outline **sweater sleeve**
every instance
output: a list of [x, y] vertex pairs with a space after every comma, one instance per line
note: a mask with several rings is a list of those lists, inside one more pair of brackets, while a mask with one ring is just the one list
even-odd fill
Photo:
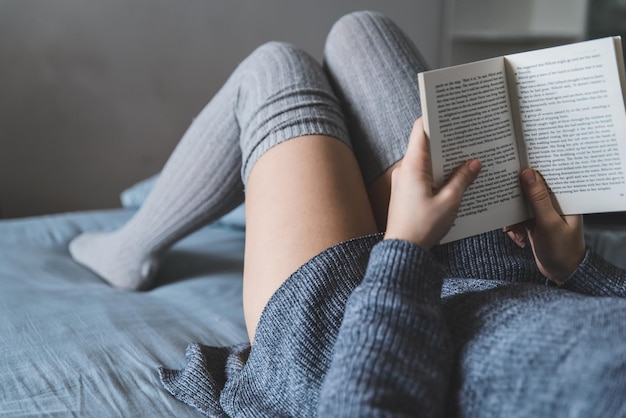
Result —
[[562, 288], [593, 296], [611, 296], [626, 297], [626, 271], [613, 265], [592, 251], [588, 249], [582, 262], [578, 268], [561, 286]]
[[322, 385], [319, 403], [319, 416], [443, 416], [453, 358], [452, 344], [440, 304], [443, 271], [430, 253], [409, 242], [397, 240], [384, 240], [373, 248], [363, 281], [350, 296], [337, 338], [331, 363]]

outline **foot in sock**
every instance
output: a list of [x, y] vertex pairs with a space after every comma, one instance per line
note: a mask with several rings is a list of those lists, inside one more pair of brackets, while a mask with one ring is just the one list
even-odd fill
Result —
[[158, 259], [154, 255], [141, 253], [123, 245], [124, 241], [114, 233], [95, 232], [82, 234], [72, 240], [69, 246], [69, 252], [75, 261], [91, 270], [113, 286], [119, 288], [127, 290], [144, 290], [150, 286], [157, 269]]

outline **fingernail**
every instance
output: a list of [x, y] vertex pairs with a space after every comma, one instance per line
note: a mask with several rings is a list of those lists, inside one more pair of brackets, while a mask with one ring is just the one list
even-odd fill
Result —
[[530, 169], [526, 169], [528, 170], [523, 171], [521, 175], [522, 181], [527, 185], [533, 185], [536, 181], [536, 176], [534, 170]]
[[482, 167], [481, 163], [477, 160], [470, 160], [467, 165], [469, 170], [474, 174], [478, 174], [480, 171]]

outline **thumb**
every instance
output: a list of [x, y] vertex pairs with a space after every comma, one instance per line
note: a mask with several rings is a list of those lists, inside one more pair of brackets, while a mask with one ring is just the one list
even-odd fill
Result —
[[544, 220], [548, 220], [555, 217], [560, 217], [553, 205], [549, 191], [542, 177], [534, 170], [528, 167], [527, 169], [523, 170], [520, 176], [523, 189], [526, 196], [529, 201], [537, 219]]
[[452, 175], [448, 180], [444, 188], [452, 189], [461, 197], [468, 187], [476, 180], [482, 168], [482, 165], [479, 160], [469, 160], [454, 171]]

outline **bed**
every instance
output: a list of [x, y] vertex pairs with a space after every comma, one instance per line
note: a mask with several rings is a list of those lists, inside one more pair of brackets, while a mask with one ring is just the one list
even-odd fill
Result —
[[146, 188], [142, 183], [124, 193], [125, 208], [0, 221], [0, 416], [91, 416], [98, 417], [121, 416], [198, 416], [195, 411], [172, 397], [161, 385], [158, 376], [158, 366], [181, 368], [185, 365], [184, 351], [189, 342], [198, 341], [213, 345], [229, 345], [247, 341], [242, 309], [241, 286], [244, 236], [242, 207], [182, 240], [168, 252], [154, 288], [146, 292], [125, 292], [110, 287], [92, 273], [72, 261], [67, 250], [68, 241], [83, 231], [115, 229], [132, 215]]
[[[68, 241], [83, 231], [115, 229], [129, 219], [140, 204], [153, 183], [154, 177], [134, 186], [122, 193], [123, 209], [71, 213], [0, 221], [0, 416], [79, 416], [83, 417], [134, 416], [199, 416], [196, 411], [176, 400], [160, 385], [158, 367], [181, 368], [186, 364], [184, 353], [186, 347], [192, 340], [211, 345], [229, 345], [247, 341], [241, 301], [243, 255], [245, 224], [242, 205], [215, 223], [203, 228], [176, 244], [167, 254], [153, 289], [145, 292], [125, 292], [110, 287], [92, 273], [71, 260], [67, 250]], [[588, 244], [616, 264], [626, 268], [626, 260], [620, 256], [626, 247], [626, 229], [620, 217], [591, 218], [586, 232]]]

